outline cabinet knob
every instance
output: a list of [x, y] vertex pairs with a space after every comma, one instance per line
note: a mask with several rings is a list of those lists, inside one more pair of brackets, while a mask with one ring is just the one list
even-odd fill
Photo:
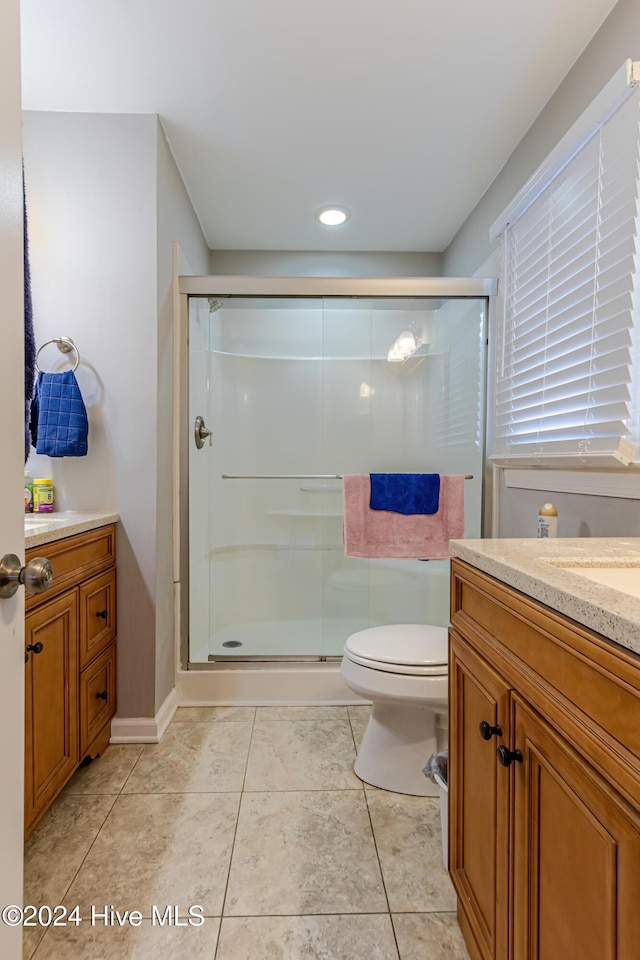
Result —
[[480, 737], [488, 742], [493, 736], [502, 736], [502, 728], [498, 725], [492, 726], [486, 721], [482, 721], [479, 726]]
[[108, 616], [108, 612], [107, 610], [103, 610], [101, 611], [97, 611], [96, 613], [96, 617], [99, 618], [106, 620]]
[[107, 690], [104, 690], [104, 691], [96, 693], [96, 698], [105, 701], [107, 700], [108, 693], [107, 695]]
[[32, 652], [35, 654], [40, 654], [43, 649], [43, 643], [39, 641], [34, 644], [29, 644], [26, 648], [27, 652]]
[[497, 750], [497, 757], [500, 764], [505, 767], [509, 767], [513, 761], [523, 762], [523, 757], [521, 752], [518, 749], [511, 751], [506, 746], [502, 745]]

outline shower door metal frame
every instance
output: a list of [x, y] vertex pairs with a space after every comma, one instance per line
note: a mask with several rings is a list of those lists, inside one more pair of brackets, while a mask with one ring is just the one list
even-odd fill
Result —
[[[174, 438], [174, 456], [179, 462], [178, 488], [175, 493], [174, 524], [174, 552], [179, 603], [176, 643], [176, 670], [215, 670], [219, 668], [250, 668], [257, 660], [228, 660], [206, 663], [190, 663], [189, 657], [189, 444], [192, 440], [189, 405], [189, 297], [229, 298], [242, 297], [261, 298], [349, 298], [376, 299], [380, 298], [475, 299], [487, 299], [487, 331], [492, 330], [494, 305], [498, 287], [497, 278], [398, 277], [379, 278], [329, 277], [270, 277], [214, 275], [206, 276], [182, 276], [178, 276], [178, 291], [180, 300], [179, 327], [174, 343], [177, 354], [173, 368], [178, 372], [174, 386], [174, 403], [180, 428]], [[483, 479], [483, 503], [486, 499], [486, 485]], [[266, 667], [277, 658], [260, 662]]]

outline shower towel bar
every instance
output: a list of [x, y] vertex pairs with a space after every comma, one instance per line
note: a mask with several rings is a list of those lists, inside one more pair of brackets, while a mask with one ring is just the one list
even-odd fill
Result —
[[[230, 479], [253, 479], [257, 480], [268, 479], [285, 479], [308, 480], [329, 480], [342, 479], [342, 475], [221, 475], [221, 479], [227, 480]], [[469, 480], [474, 479], [473, 475], [465, 475], [464, 479]]]

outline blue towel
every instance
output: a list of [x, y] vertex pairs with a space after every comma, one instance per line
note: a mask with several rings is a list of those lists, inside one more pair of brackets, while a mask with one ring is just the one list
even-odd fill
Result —
[[75, 375], [71, 370], [60, 373], [38, 373], [32, 405], [31, 418], [32, 441], [37, 453], [54, 457], [78, 457], [87, 455], [88, 445], [88, 420], [86, 410]]
[[370, 509], [381, 510], [409, 515], [425, 515], [437, 513], [439, 504], [440, 474], [370, 474]]

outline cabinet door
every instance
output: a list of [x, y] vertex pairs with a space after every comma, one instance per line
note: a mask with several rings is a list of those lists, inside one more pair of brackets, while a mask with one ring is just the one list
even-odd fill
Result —
[[[454, 630], [450, 630], [449, 692], [450, 703], [449, 798], [449, 867], [462, 913], [461, 922], [472, 958], [505, 958], [507, 947], [507, 872], [509, 777], [496, 761], [496, 748], [508, 739], [508, 687], [500, 675], [490, 668]], [[483, 739], [480, 732], [481, 722], [502, 732], [486, 733], [491, 739]]]
[[514, 960], [638, 960], [640, 945], [640, 817], [564, 739], [554, 732], [526, 701], [514, 694], [512, 701], [513, 746], [522, 753], [523, 760], [512, 764], [514, 782], [513, 887], [512, 922]]
[[26, 709], [25, 780], [25, 817], [27, 828], [71, 775], [78, 763], [78, 725], [77, 590], [72, 590], [43, 605], [27, 616], [25, 621], [26, 643], [25, 684]]

